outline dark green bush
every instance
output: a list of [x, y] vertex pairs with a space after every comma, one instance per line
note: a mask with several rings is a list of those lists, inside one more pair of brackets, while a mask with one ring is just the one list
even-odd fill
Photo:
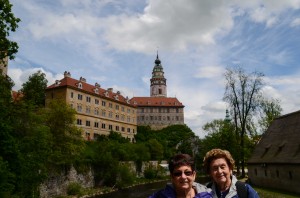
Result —
[[83, 190], [82, 186], [78, 183], [76, 182], [72, 182], [71, 184], [70, 182], [67, 188], [67, 194], [70, 195], [79, 195], [81, 194]]
[[123, 165], [119, 167], [118, 175], [117, 186], [118, 188], [122, 188], [133, 184], [135, 179], [135, 176], [126, 165]]
[[157, 178], [157, 170], [152, 167], [148, 167], [148, 168], [144, 170], [144, 177], [147, 179], [153, 179]]

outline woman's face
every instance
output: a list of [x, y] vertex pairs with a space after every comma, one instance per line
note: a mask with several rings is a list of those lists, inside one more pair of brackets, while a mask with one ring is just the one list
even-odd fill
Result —
[[218, 186], [222, 186], [226, 185], [227, 186], [231, 184], [231, 175], [232, 171], [228, 165], [226, 160], [224, 159], [226, 158], [219, 158], [213, 160], [210, 165], [210, 175], [214, 181], [215, 182], [216, 182]]
[[192, 170], [193, 169], [189, 166], [180, 166], [182, 167], [175, 168], [172, 174], [171, 175], [171, 179], [176, 191], [187, 190], [191, 189], [196, 176], [196, 172]]

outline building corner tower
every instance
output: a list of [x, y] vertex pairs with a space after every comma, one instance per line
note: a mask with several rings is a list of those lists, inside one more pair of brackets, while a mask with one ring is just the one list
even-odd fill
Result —
[[167, 97], [167, 91], [166, 78], [164, 77], [164, 73], [163, 68], [161, 64], [161, 61], [159, 60], [158, 53], [156, 59], [154, 63], [155, 63], [152, 73], [152, 77], [150, 80], [150, 97]]

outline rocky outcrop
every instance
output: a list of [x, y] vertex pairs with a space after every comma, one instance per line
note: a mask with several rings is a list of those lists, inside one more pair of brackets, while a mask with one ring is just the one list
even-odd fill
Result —
[[80, 173], [77, 172], [75, 168], [72, 165], [71, 168], [67, 171], [63, 171], [59, 174], [54, 174], [47, 179], [46, 181], [41, 184], [40, 189], [40, 197], [43, 198], [49, 198], [54, 197], [60, 195], [66, 195], [67, 193], [67, 188], [70, 183], [74, 183], [74, 182], [79, 184], [83, 187], [86, 188], [90, 188], [94, 187], [94, 178], [93, 173], [91, 168], [89, 168], [86, 172]]

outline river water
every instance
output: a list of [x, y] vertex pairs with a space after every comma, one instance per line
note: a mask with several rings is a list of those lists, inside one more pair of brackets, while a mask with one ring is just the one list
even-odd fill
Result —
[[146, 198], [148, 197], [156, 191], [162, 188], [166, 185], [167, 181], [163, 181], [165, 182], [159, 182], [141, 185], [125, 189], [116, 191], [116, 192], [109, 193], [102, 195], [97, 196], [94, 198]]
[[[165, 187], [166, 183], [171, 182], [169, 181], [161, 181], [163, 182], [159, 182], [141, 185], [125, 189], [116, 191], [116, 192], [109, 193], [102, 195], [95, 196], [94, 198], [146, 198], [148, 197], [155, 192]], [[199, 177], [201, 178], [197, 178], [196, 181], [203, 184], [207, 182], [208, 180], [208, 178], [204, 177]]]

